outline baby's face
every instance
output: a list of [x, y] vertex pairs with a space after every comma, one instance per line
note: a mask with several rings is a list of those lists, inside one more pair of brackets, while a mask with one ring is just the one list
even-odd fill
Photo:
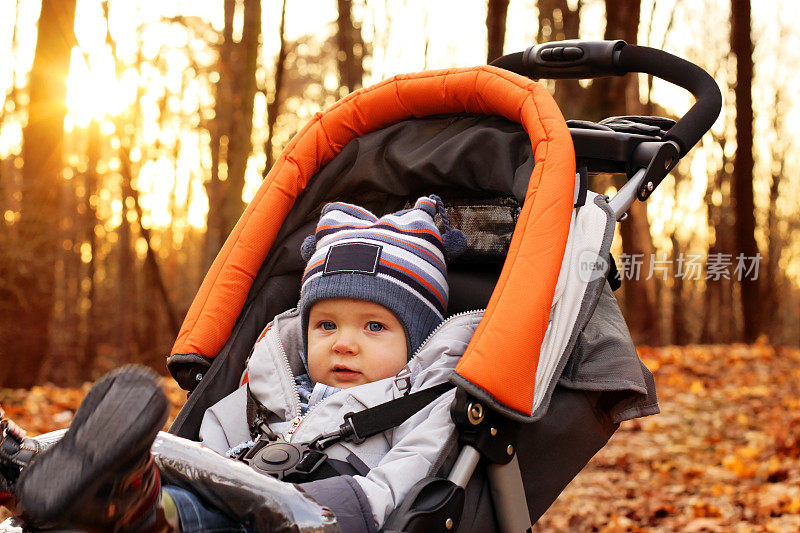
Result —
[[308, 325], [308, 367], [312, 381], [342, 388], [347, 388], [396, 375], [407, 364], [407, 347], [404, 329], [393, 313], [377, 304], [360, 300], [338, 298], [319, 301], [311, 307]]

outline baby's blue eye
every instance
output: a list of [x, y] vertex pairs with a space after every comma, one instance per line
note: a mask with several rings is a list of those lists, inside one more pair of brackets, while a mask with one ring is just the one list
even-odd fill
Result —
[[368, 330], [372, 332], [379, 332], [383, 330], [384, 329], [384, 325], [378, 322], [369, 322], [367, 326]]
[[335, 330], [336, 326], [333, 322], [329, 321], [324, 321], [320, 323], [320, 327], [324, 330], [329, 331]]

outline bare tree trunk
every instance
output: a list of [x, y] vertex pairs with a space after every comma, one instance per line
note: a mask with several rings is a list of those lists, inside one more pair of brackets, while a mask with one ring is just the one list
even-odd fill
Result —
[[790, 149], [786, 142], [780, 141], [785, 137], [783, 121], [784, 112], [782, 88], [778, 87], [775, 91], [772, 109], [774, 113], [772, 126], [779, 139], [772, 147], [772, 171], [769, 193], [769, 206], [766, 225], [767, 233], [767, 253], [766, 276], [764, 287], [764, 332], [768, 334], [771, 341], [776, 343], [781, 334], [782, 322], [779, 318], [783, 315], [778, 312], [781, 305], [781, 299], [783, 280], [783, 275], [779, 265], [782, 250], [786, 244], [782, 238], [778, 223], [777, 206], [781, 183], [786, 170], [786, 159]]
[[582, 0], [578, 0], [574, 8], [571, 8], [567, 0], [539, 0], [537, 4], [538, 10], [538, 21], [537, 42], [542, 43], [542, 42], [572, 39], [578, 38], [580, 22], [580, 12], [582, 5]]
[[487, 16], [486, 20], [488, 48], [487, 53], [487, 63], [490, 63], [503, 55], [505, 33], [506, 27], [507, 12], [509, 4], [509, 0], [489, 0], [487, 8]]
[[[125, 138], [121, 138], [119, 151], [121, 184], [123, 205], [123, 225], [128, 224], [127, 217], [127, 210], [128, 198], [132, 203], [132, 207], [139, 225], [140, 233], [146, 244], [145, 270], [149, 272], [157, 295], [162, 302], [164, 308], [171, 334], [177, 336], [180, 326], [179, 317], [173, 305], [152, 243], [149, 229], [144, 226], [142, 209], [139, 200], [139, 191], [133, 187], [133, 171], [130, 154], [133, 139], [132, 135]], [[106, 42], [110, 45], [118, 76], [120, 67], [116, 51], [116, 46], [107, 25]], [[123, 120], [120, 116], [115, 122], [116, 130], [124, 133]], [[134, 126], [137, 122], [138, 111], [135, 111], [130, 120]], [[130, 256], [130, 245], [120, 255], [125, 258]], [[141, 101], [141, 86], [137, 90], [137, 102]], [[132, 286], [133, 282], [123, 283], [125, 289]], [[137, 60], [137, 66], [141, 66], [141, 46], [140, 54]], [[129, 232], [129, 226], [122, 231]], [[127, 304], [123, 298], [121, 305]], [[106, 11], [106, 22], [109, 15]], [[128, 232], [126, 238], [131, 239]], [[127, 271], [127, 266], [121, 269]]]
[[429, 58], [430, 39], [429, 22], [429, 11], [427, 6], [423, 5], [424, 13], [423, 23], [422, 26], [424, 43], [423, 50], [423, 70], [428, 70]]
[[59, 365], [44, 365], [38, 378], [43, 381], [52, 381], [63, 385], [76, 383], [82, 378], [81, 366], [78, 360], [83, 348], [82, 336], [81, 289], [80, 283], [83, 267], [80, 256], [79, 242], [82, 225], [79, 218], [80, 210], [76, 193], [76, 182], [80, 180], [77, 175], [69, 180], [63, 180], [59, 185], [61, 189], [59, 201], [59, 218], [63, 221], [59, 228], [59, 240], [62, 244], [54, 267], [56, 278], [54, 313], [52, 319], [51, 337], [52, 346], [49, 357], [54, 360], [59, 361]]
[[228, 191], [225, 197], [224, 207], [227, 223], [225, 237], [230, 232], [244, 209], [244, 203], [242, 199], [247, 162], [252, 150], [251, 136], [252, 130], [254, 97], [256, 92], [256, 71], [261, 30], [261, 0], [244, 0], [244, 23], [242, 39], [235, 50], [234, 60], [235, 70], [232, 116], [233, 122], [229, 135], [228, 156]]
[[[732, 256], [734, 248], [733, 242], [732, 198], [724, 192], [729, 189], [730, 177], [726, 170], [730, 165], [730, 160], [725, 154], [726, 140], [723, 136], [715, 140], [719, 143], [723, 157], [719, 168], [707, 186], [705, 197], [708, 223], [713, 233], [713, 239], [708, 248], [707, 257], [722, 257], [726, 255]], [[703, 313], [703, 328], [701, 334], [701, 343], [733, 342], [736, 338], [736, 317], [733, 310], [735, 304], [733, 295], [734, 287], [733, 280], [722, 277], [718, 279], [710, 278], [705, 280], [705, 299]], [[719, 200], [714, 200], [715, 195]]]
[[[606, 77], [593, 80], [589, 90], [591, 95], [590, 99], [591, 107], [586, 109], [587, 115], [583, 117], [589, 120], [599, 120], [608, 116], [624, 114], [632, 111], [629, 104], [639, 105], [638, 92], [638, 83], [633, 83], [637, 78], [630, 76], [621, 77]], [[640, 0], [605, 0], [606, 24], [604, 39], [611, 40], [621, 39], [630, 44], [636, 44], [639, 26], [640, 10]]]
[[[14, 279], [19, 259], [18, 225], [15, 218], [5, 216], [6, 211], [16, 216], [19, 210], [19, 171], [14, 164], [15, 154], [11, 153], [5, 158], [0, 159], [0, 214], [4, 214], [0, 219], [0, 321], [3, 325], [0, 329], [0, 361], [12, 353], [5, 348], [12, 342], [12, 338], [21, 334], [18, 330], [20, 324], [15, 323], [11, 317], [17, 314], [24, 298]], [[0, 128], [5, 121], [7, 110], [11, 107], [18, 108], [15, 72], [12, 68], [9, 92], [5, 96], [6, 102], [0, 109]], [[14, 50], [18, 49], [18, 25], [20, 6], [20, 0], [16, 0], [11, 45]], [[0, 369], [0, 383], [5, 379], [4, 374]]]
[[[637, 279], [626, 278], [624, 284], [624, 305], [627, 318], [635, 340], [649, 344], [660, 344], [662, 340], [662, 330], [659, 318], [658, 287], [655, 277], [648, 279], [646, 274], [650, 271], [654, 248], [647, 218], [647, 207], [645, 203], [636, 201], [628, 211], [628, 217], [620, 226], [624, 254], [642, 259], [643, 274]], [[587, 114], [592, 120], [606, 116], [629, 114], [638, 111], [638, 85], [632, 77], [601, 78], [594, 80], [590, 88], [592, 108]], [[637, 43], [640, 9], [640, 0], [605, 0], [607, 21], [604, 38], [609, 40], [622, 39], [631, 44]]]
[[[666, 41], [673, 27], [675, 20], [675, 16], [678, 9], [678, 2], [674, 3], [670, 12], [670, 16], [667, 25], [660, 43], [652, 44], [651, 36], [655, 18], [657, 0], [654, 0], [652, 5], [651, 16], [647, 29], [646, 41], [644, 45], [653, 47], [662, 50], [666, 48]], [[652, 100], [652, 96], [654, 76], [647, 74], [647, 88], [645, 97], [644, 112], [645, 115], [653, 115], [655, 106]]]
[[266, 164], [263, 173], [263, 177], [266, 177], [274, 162], [274, 131], [278, 113], [279, 115], [283, 97], [283, 83], [286, 67], [287, 46], [285, 35], [286, 0], [282, 0], [281, 19], [279, 27], [279, 37], [280, 43], [278, 55], [276, 60], [273, 97], [267, 107], [267, 126], [268, 132], [265, 146]]
[[[720, 284], [719, 307], [718, 311], [719, 323], [718, 342], [733, 342], [741, 340], [739, 323], [741, 325], [737, 311], [736, 285], [733, 279], [723, 279]], [[733, 215], [730, 205], [732, 199], [728, 198], [727, 210], [723, 210], [721, 214], [722, 219], [718, 231], [718, 249], [713, 251], [718, 253], [729, 254], [735, 258], [735, 235], [733, 231], [734, 222]], [[729, 183], [731, 176], [726, 176]]]
[[339, 48], [338, 61], [340, 81], [340, 86], [350, 93], [362, 86], [364, 73], [363, 64], [365, 49], [359, 25], [354, 22], [352, 16], [352, 0], [337, 0], [338, 12], [338, 17], [337, 21], [338, 27], [337, 39]]
[[785, 157], [773, 162], [777, 165], [777, 169], [772, 173], [769, 194], [770, 207], [767, 216], [767, 252], [768, 260], [766, 266], [766, 282], [764, 288], [764, 321], [766, 332], [774, 343], [780, 335], [781, 325], [778, 311], [781, 301], [782, 272], [779, 265], [782, 250], [785, 244], [781, 237], [778, 226], [778, 218], [776, 214], [778, 194], [785, 167]]
[[[672, 344], [679, 345], [685, 345], [689, 343], [689, 332], [687, 328], [687, 315], [688, 308], [684, 293], [684, 281], [683, 276], [674, 276], [672, 279], [671, 302], [671, 316]], [[672, 248], [672, 264], [677, 266], [681, 253], [680, 244], [674, 232], [671, 236]]]
[[[117, 258], [117, 292], [116, 299], [118, 303], [119, 358], [125, 361], [131, 361], [133, 354], [134, 328], [134, 316], [138, 309], [140, 295], [135, 289], [136, 276], [133, 267], [134, 257], [132, 251], [132, 244], [130, 224], [128, 217], [129, 210], [126, 200], [127, 195], [122, 193], [122, 220], [118, 229]], [[131, 162], [125, 161], [123, 165], [129, 167]], [[119, 155], [124, 158], [124, 153]]]
[[176, 337], [179, 331], [180, 325], [179, 319], [170, 298], [151, 240], [150, 230], [143, 225], [143, 214], [139, 199], [139, 191], [132, 187], [132, 170], [129, 163], [131, 159], [127, 151], [122, 159], [121, 169], [123, 192], [126, 198], [132, 198], [133, 206], [139, 226], [140, 235], [145, 240], [146, 246], [145, 269], [151, 277], [155, 290], [162, 302], [166, 313], [171, 334]]
[[97, 357], [97, 333], [98, 321], [97, 317], [96, 286], [97, 239], [95, 233], [95, 227], [97, 223], [97, 215], [93, 197], [98, 193], [98, 183], [97, 166], [100, 156], [100, 131], [98, 122], [94, 119], [89, 126], [87, 155], [88, 159], [87, 170], [85, 174], [85, 201], [84, 226], [86, 242], [88, 242], [91, 256], [86, 275], [88, 282], [87, 298], [89, 307], [84, 318], [86, 322], [84, 346], [80, 359], [82, 368], [91, 369]]
[[[669, 315], [670, 333], [669, 342], [675, 345], [684, 345], [689, 343], [690, 330], [687, 326], [689, 319], [688, 313], [692, 303], [688, 302], [685, 287], [684, 275], [676, 275], [675, 268], [684, 256], [681, 244], [677, 237], [677, 227], [674, 227], [670, 235], [671, 247], [671, 263], [673, 270], [670, 280], [671, 286], [669, 292]], [[683, 177], [678, 172], [674, 172], [674, 201], [678, 203], [679, 193], [679, 184]], [[661, 309], [667, 310], [667, 303], [662, 303]], [[663, 341], [667, 341], [666, 333], [662, 332]], [[659, 274], [659, 284], [664, 277]]]
[[637, 201], [633, 203], [628, 212], [628, 218], [620, 224], [620, 230], [623, 246], [623, 253], [637, 261], [641, 261], [641, 273], [632, 279], [627, 275], [624, 281], [624, 307], [626, 311], [626, 317], [634, 339], [638, 342], [653, 345], [662, 344], [662, 338], [656, 281], [655, 277], [648, 278], [654, 251], [647, 218], [647, 207], [645, 203]]
[[251, 141], [254, 96], [256, 92], [256, 69], [261, 29], [261, 0], [244, 0], [244, 20], [241, 41], [234, 41], [233, 28], [234, 0], [225, 0], [225, 26], [218, 62], [220, 78], [216, 90], [215, 118], [211, 128], [211, 144], [212, 162], [211, 177], [206, 186], [209, 203], [207, 226], [205, 264], [209, 266], [243, 211], [244, 205], [241, 197], [245, 179], [246, 166], [252, 148]]
[[15, 282], [24, 296], [17, 314], [10, 317], [14, 323], [13, 328], [18, 331], [3, 348], [2, 360], [12, 362], [0, 369], [0, 384], [11, 387], [29, 387], [36, 382], [44, 360], [49, 351], [49, 332], [54, 300], [55, 279], [54, 270], [58, 247], [58, 198], [60, 175], [62, 169], [61, 152], [64, 119], [66, 111], [64, 102], [71, 47], [74, 41], [75, 0], [43, 0], [38, 27], [38, 36], [29, 83], [29, 104], [28, 123], [23, 132], [23, 183], [21, 217], [19, 223], [20, 242], [29, 248], [29, 260], [19, 264]]
[[[717, 342], [720, 331], [719, 323], [721, 310], [719, 306], [722, 280], [706, 279], [703, 297], [700, 343], [709, 344]], [[721, 181], [725, 166], [724, 148], [725, 144], [724, 136], [720, 140], [723, 156], [722, 166], [713, 176], [709, 175], [704, 198], [706, 207], [706, 216], [709, 229], [714, 231], [707, 252], [707, 256], [718, 253], [720, 241], [722, 237], [721, 230], [721, 207], [715, 204], [713, 199], [715, 194], [722, 194]]]
[[[754, 260], [758, 253], [758, 248], [755, 238], [755, 219], [753, 193], [753, 113], [752, 104], [753, 46], [750, 27], [751, 25], [750, 0], [731, 0], [731, 51], [736, 57], [736, 136], [737, 146], [733, 172], [733, 186], [736, 218], [735, 227], [736, 250], [750, 260]], [[760, 317], [763, 311], [759, 291], [758, 279], [754, 279], [750, 276], [743, 276], [740, 283], [744, 336], [746, 342], [753, 342], [761, 331]]]

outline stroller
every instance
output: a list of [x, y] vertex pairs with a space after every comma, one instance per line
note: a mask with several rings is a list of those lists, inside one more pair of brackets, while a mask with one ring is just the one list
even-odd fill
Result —
[[[398, 76], [350, 95], [315, 117], [286, 147], [216, 258], [188, 313], [168, 360], [169, 371], [190, 396], [168, 433], [159, 436], [152, 450], [167, 480], [181, 469], [174, 457], [203, 464], [208, 455], [183, 439], [197, 440], [204, 411], [240, 385], [251, 348], [265, 324], [296, 304], [304, 263], [298, 251], [303, 238], [313, 233], [322, 205], [334, 200], [358, 204], [379, 215], [403, 208], [419, 196], [434, 192], [442, 197], [451, 224], [466, 234], [467, 252], [447, 264], [451, 294], [448, 312], [456, 317], [473, 309], [486, 310], [450, 381], [457, 389], [451, 412], [458, 433], [441, 445], [444, 460], [415, 485], [383, 525], [383, 531], [527, 531], [624, 420], [658, 413], [653, 376], [638, 357], [611, 289], [619, 284], [610, 250], [615, 225], [637, 198], [643, 202], [716, 120], [722, 97], [713, 79], [697, 66], [662, 51], [618, 41], [564, 41], [538, 45], [485, 66]], [[690, 90], [698, 101], [679, 122], [649, 117], [617, 117], [599, 124], [565, 121], [547, 89], [527, 78], [591, 78], [645, 72]], [[339, 530], [334, 521], [310, 507], [302, 512], [286, 510], [283, 522], [275, 517], [276, 484], [260, 484], [261, 476], [240, 463], [222, 467], [216, 461], [216, 487], [204, 487], [199, 475], [189, 484], [226, 512], [247, 514], [268, 501], [274, 512], [258, 524], [280, 531]], [[630, 178], [612, 199], [587, 190], [590, 172], [625, 173]]]

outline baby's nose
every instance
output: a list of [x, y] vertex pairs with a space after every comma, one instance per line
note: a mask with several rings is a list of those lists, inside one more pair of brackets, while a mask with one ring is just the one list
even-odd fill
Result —
[[333, 350], [338, 353], [353, 353], [357, 352], [357, 344], [352, 333], [345, 330], [342, 330], [336, 339], [333, 346]]

